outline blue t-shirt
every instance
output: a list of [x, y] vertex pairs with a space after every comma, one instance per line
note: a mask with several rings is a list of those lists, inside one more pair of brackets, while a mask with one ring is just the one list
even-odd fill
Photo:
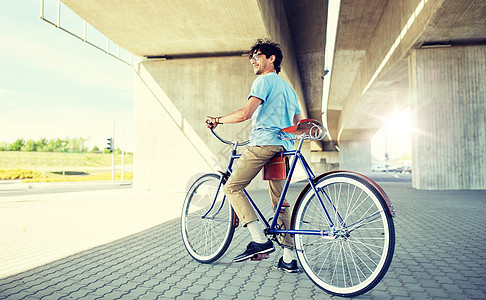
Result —
[[292, 150], [295, 141], [287, 140], [283, 140], [278, 137], [280, 130], [287, 127], [293, 126], [293, 119], [295, 114], [300, 114], [297, 95], [290, 85], [278, 75], [273, 72], [267, 74], [258, 76], [253, 82], [248, 99], [253, 96], [263, 100], [263, 101], [254, 113], [252, 117], [252, 131], [250, 135], [250, 146], [273, 145], [282, 145], [287, 150]]

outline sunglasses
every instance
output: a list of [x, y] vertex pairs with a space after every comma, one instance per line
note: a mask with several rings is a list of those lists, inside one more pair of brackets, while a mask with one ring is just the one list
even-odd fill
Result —
[[250, 58], [250, 62], [254, 61], [255, 62], [259, 61], [260, 57], [260, 55], [264, 55], [266, 56], [265, 54], [261, 53], [257, 53], [255, 54]]

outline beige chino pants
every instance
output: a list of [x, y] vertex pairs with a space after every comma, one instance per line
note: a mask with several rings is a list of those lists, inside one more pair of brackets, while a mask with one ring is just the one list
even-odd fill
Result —
[[[257, 215], [243, 191], [269, 160], [278, 153], [285, 150], [282, 146], [249, 146], [242, 154], [238, 161], [235, 169], [231, 175], [223, 189], [224, 193], [227, 197], [239, 218], [244, 226], [250, 222], [258, 220]], [[269, 192], [273, 209], [278, 203], [286, 180], [269, 180]], [[284, 225], [286, 229], [290, 229], [290, 206], [280, 213], [278, 223], [280, 226]], [[283, 238], [283, 244], [289, 246], [293, 246], [293, 241], [290, 235], [286, 234]]]

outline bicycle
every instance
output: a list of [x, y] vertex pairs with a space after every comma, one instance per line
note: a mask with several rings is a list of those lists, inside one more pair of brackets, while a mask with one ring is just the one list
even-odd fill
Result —
[[[385, 275], [392, 261], [395, 244], [395, 235], [393, 219], [395, 211], [388, 197], [381, 187], [372, 180], [358, 173], [347, 171], [332, 171], [315, 176], [301, 152], [304, 140], [322, 140], [327, 132], [317, 120], [307, 119], [301, 121], [295, 126], [283, 129], [280, 134], [287, 136], [291, 135], [298, 142], [296, 150], [284, 151], [281, 155], [293, 157], [289, 165], [287, 179], [273, 217], [270, 224], [245, 189], [244, 192], [265, 227], [265, 234], [280, 244], [279, 237], [284, 234], [293, 235], [296, 255], [304, 271], [315, 284], [328, 293], [345, 297], [351, 297], [363, 294], [375, 287]], [[204, 174], [195, 181], [188, 191], [183, 206], [181, 221], [182, 238], [188, 253], [199, 263], [211, 263], [219, 259], [229, 247], [238, 223], [238, 218], [221, 190], [226, 181], [232, 173], [232, 164], [242, 155], [237, 153], [237, 147], [246, 145], [250, 141], [242, 142], [224, 140], [211, 128], [212, 132], [221, 142], [233, 146], [225, 172]], [[277, 224], [278, 215], [282, 206], [298, 161], [300, 162], [307, 176], [308, 183], [302, 190], [293, 207], [289, 229], [281, 228]]]

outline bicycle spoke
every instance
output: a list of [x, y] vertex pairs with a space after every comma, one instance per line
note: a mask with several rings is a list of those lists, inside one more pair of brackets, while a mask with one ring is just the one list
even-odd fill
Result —
[[359, 228], [361, 228], [365, 226], [368, 226], [365, 228], [369, 230], [373, 228], [369, 228], [368, 225], [375, 223], [380, 223], [380, 216], [379, 214], [383, 211], [379, 211], [374, 214], [360, 220], [346, 228], [349, 231], [347, 232], [351, 232]]
[[[349, 252], [347, 254], [349, 258], [350, 259], [356, 275], [357, 282], [361, 282], [361, 277], [359, 276], [358, 267], [353, 255], [352, 254], [353, 251], [352, 250], [349, 244], [346, 244], [348, 248]], [[353, 286], [354, 284], [352, 280], [353, 277], [354, 276], [351, 276], [352, 271], [349, 268], [349, 264], [348, 266], [348, 270], [350, 275], [351, 283]]]
[[[362, 281], [361, 277], [363, 277], [364, 280], [366, 277], [366, 275], [359, 266], [357, 261], [353, 258], [355, 258], [359, 259], [359, 255], [358, 257], [355, 252], [348, 243], [347, 245], [349, 249], [349, 255], [351, 260], [352, 260], [354, 267], [357, 279], [358, 282], [362, 282]], [[361, 276], [360, 275], [361, 272]], [[351, 275], [351, 272], [350, 273]]]

